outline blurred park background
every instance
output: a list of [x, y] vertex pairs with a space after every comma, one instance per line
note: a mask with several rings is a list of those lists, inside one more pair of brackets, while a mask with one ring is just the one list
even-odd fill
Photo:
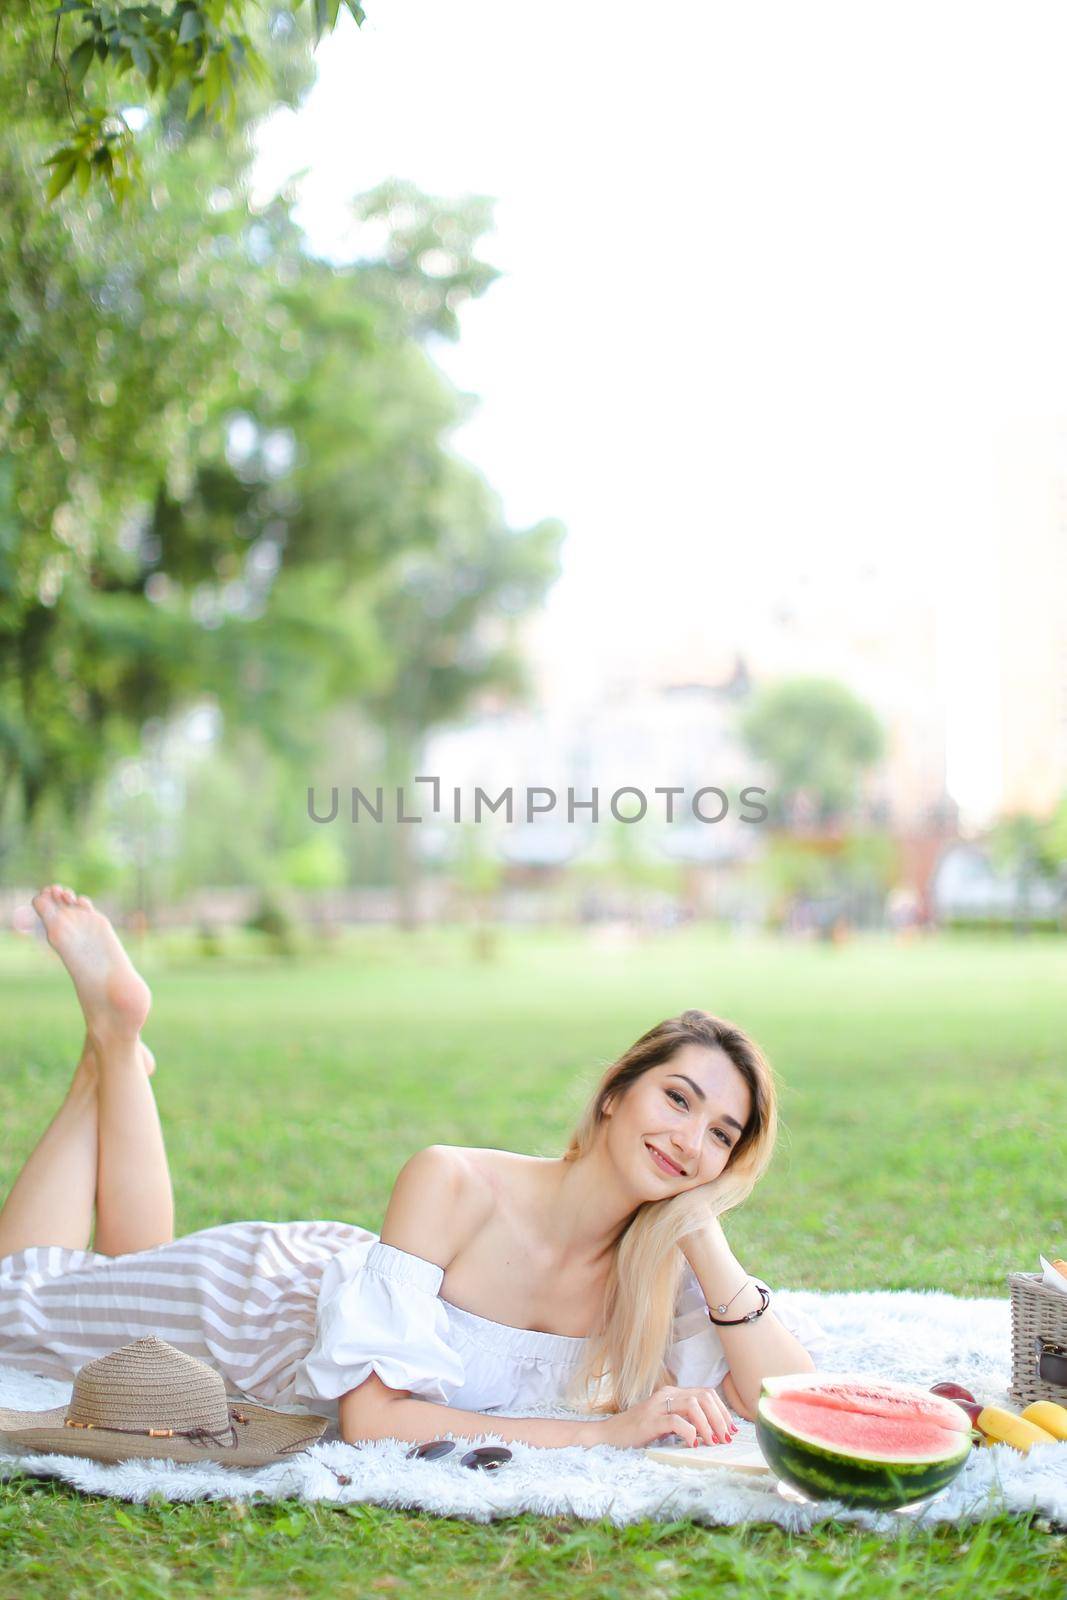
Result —
[[[502, 8], [473, 3], [457, 13], [408, 0], [365, 19], [358, 4], [113, 6], [68, 0], [57, 10], [21, 0], [0, 29], [0, 186], [0, 899], [5, 930], [39, 882], [69, 881], [142, 936], [168, 932], [213, 960], [250, 941], [295, 961], [355, 925], [468, 925], [481, 960], [507, 924], [675, 931], [693, 923], [837, 944], [859, 933], [907, 939], [965, 927], [1062, 936], [1067, 923], [1067, 435], [1052, 404], [1026, 420], [991, 384], [981, 404], [955, 346], [966, 320], [936, 305], [942, 336], [921, 382], [900, 343], [920, 306], [891, 243], [877, 106], [865, 125], [867, 182], [854, 206], [885, 229], [835, 281], [797, 234], [792, 293], [775, 307], [752, 263], [773, 240], [741, 205], [741, 169], [785, 203], [804, 176], [825, 262], [853, 228], [817, 206], [852, 176], [845, 153], [821, 173], [756, 135], [727, 166], [716, 158], [715, 119], [741, 115], [712, 46], [754, 51], [743, 24], [664, 18], [656, 46], [677, 72], [670, 93], [639, 60], [649, 43], [630, 26], [609, 29], [612, 75], [596, 91], [606, 127], [624, 127], [625, 85], [644, 70], [652, 112], [671, 109], [658, 146], [607, 140], [585, 117], [582, 87], [604, 37], [605, 15], [571, 19], [565, 57]], [[852, 313], [896, 282], [863, 361], [872, 399], [857, 408]], [[938, 186], [917, 134], [895, 150], [915, 182], [907, 203], [921, 216]], [[1064, 329], [1051, 266], [1032, 287], [1050, 363]], [[819, 367], [797, 303], [843, 306], [837, 329], [821, 323]], [[720, 98], [696, 100], [697, 74], [678, 49], [686, 31]], [[729, 801], [721, 821], [698, 819], [689, 800], [708, 785]], [[476, 791], [514, 791], [516, 814], [473, 810]], [[522, 799], [533, 785], [552, 789], [557, 804], [528, 821]], [[771, 397], [757, 375], [776, 342], [783, 378]], [[955, 396], [954, 423], [931, 445], [927, 423]], [[712, 125], [695, 158], [682, 134], [698, 114]], [[761, 789], [767, 815], [745, 821], [737, 797]], [[806, 123], [809, 156], [826, 154], [827, 123]], [[385, 794], [380, 823], [348, 801]], [[423, 822], [397, 823], [396, 788]], [[417, 775], [441, 780], [434, 813]], [[681, 792], [673, 821], [656, 789]], [[1008, 357], [989, 332], [991, 372]], [[681, 204], [700, 179], [708, 203]]]

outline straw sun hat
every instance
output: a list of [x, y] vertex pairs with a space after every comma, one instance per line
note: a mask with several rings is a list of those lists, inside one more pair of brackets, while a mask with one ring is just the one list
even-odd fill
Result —
[[136, 1340], [84, 1365], [76, 1375], [69, 1405], [43, 1411], [16, 1411], [0, 1407], [0, 1448], [63, 1454], [114, 1462], [135, 1458], [164, 1458], [185, 1462], [208, 1461], [237, 1466], [259, 1466], [286, 1458], [314, 1444], [326, 1428], [328, 1419], [311, 1413], [287, 1413], [237, 1399], [231, 1404], [220, 1372], [153, 1335]]

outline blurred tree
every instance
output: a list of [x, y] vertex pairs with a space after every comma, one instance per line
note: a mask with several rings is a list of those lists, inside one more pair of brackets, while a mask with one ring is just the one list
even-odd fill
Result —
[[848, 832], [831, 839], [792, 836], [783, 832], [770, 836], [766, 850], [753, 866], [753, 880], [770, 892], [769, 921], [776, 929], [788, 924], [798, 909], [808, 915], [812, 927], [819, 926], [824, 935], [830, 935], [835, 925], [845, 925], [857, 920], [867, 926], [879, 925], [884, 914], [885, 900], [896, 871], [896, 852], [892, 840], [882, 833]]
[[839, 881], [846, 892], [867, 894], [882, 901], [893, 884], [898, 868], [896, 846], [884, 832], [856, 832], [847, 834], [838, 861]]
[[417, 336], [433, 333], [454, 340], [459, 334], [458, 310], [466, 300], [482, 295], [500, 273], [475, 256], [474, 245], [492, 225], [492, 202], [485, 196], [469, 195], [452, 202], [426, 196], [409, 182], [390, 179], [353, 202], [357, 221], [368, 232], [384, 235], [380, 250], [361, 262], [361, 284], [407, 333]]
[[269, 749], [254, 728], [234, 728], [187, 768], [184, 778], [184, 800], [179, 819], [179, 838], [172, 868], [160, 889], [165, 896], [179, 898], [196, 889], [253, 885], [263, 889], [276, 888], [275, 861], [279, 845], [277, 828], [278, 794], [285, 781], [284, 759]]
[[1011, 871], [1027, 879], [1056, 879], [1067, 861], [1067, 795], [1049, 818], [1041, 818], [1024, 813], [1009, 814], [999, 818], [989, 832], [986, 842], [991, 861], [1001, 870]]
[[[128, 199], [118, 226], [105, 198], [42, 207], [40, 178], [27, 154], [25, 88], [38, 89], [32, 42], [16, 31], [0, 37], [0, 190], [10, 227], [0, 239], [0, 811], [16, 790], [27, 817], [52, 792], [75, 817], [114, 755], [135, 748], [140, 723], [209, 688], [231, 720], [255, 723], [294, 759], [309, 756], [316, 734], [315, 710], [356, 692], [386, 666], [363, 585], [408, 545], [432, 545], [441, 522], [437, 504], [457, 472], [442, 442], [465, 406], [416, 342], [430, 334], [455, 336], [457, 308], [497, 276], [475, 254], [475, 236], [489, 224], [487, 201], [438, 202], [402, 184], [386, 184], [354, 203], [383, 239], [376, 255], [340, 268], [310, 258], [284, 198], [256, 211], [245, 194], [250, 150], [241, 139], [198, 138], [162, 123], [145, 139], [148, 190]], [[281, 49], [276, 73], [292, 95], [301, 79], [299, 49]]]
[[[277, 359], [269, 314], [276, 286], [256, 258], [255, 220], [239, 193], [251, 154], [238, 140], [186, 139], [162, 124], [151, 128], [148, 188], [127, 206], [119, 227], [107, 197], [45, 208], [35, 152], [57, 113], [56, 96], [34, 34], [16, 18], [0, 30], [0, 197], [6, 225], [0, 236], [0, 806], [16, 785], [30, 813], [48, 789], [62, 791], [71, 815], [80, 810], [114, 743], [123, 745], [143, 717], [164, 710], [184, 685], [202, 678], [205, 668], [195, 648], [207, 635], [191, 611], [154, 615], [144, 556], [144, 512], [161, 480], [181, 481], [193, 469], [203, 435], [235, 378], [266, 381]], [[280, 52], [278, 74], [294, 92], [301, 79], [299, 54]]]
[[[197, 472], [178, 490], [160, 486], [147, 527], [145, 584], [165, 609], [190, 590], [216, 630], [210, 650], [216, 669], [205, 675], [228, 718], [254, 723], [293, 760], [311, 761], [323, 731], [314, 711], [341, 703], [388, 677], [392, 659], [372, 603], [375, 579], [407, 548], [430, 549], [440, 540], [442, 516], [460, 481], [481, 482], [446, 452], [443, 438], [463, 417], [468, 402], [446, 383], [417, 341], [458, 336], [457, 307], [486, 290], [499, 274], [476, 258], [476, 236], [492, 221], [486, 202], [476, 197], [457, 203], [432, 198], [394, 181], [353, 202], [361, 219], [375, 222], [381, 234], [378, 254], [343, 266], [310, 259], [284, 204], [276, 204], [256, 222], [258, 254], [276, 286], [264, 313], [286, 360], [235, 379], [219, 407], [213, 448], [204, 435]], [[448, 258], [424, 262], [429, 239], [448, 240]]]
[[1016, 902], [1016, 928], [1022, 932], [1028, 927], [1031, 911], [1031, 892], [1036, 885], [1060, 884], [1061, 921], [1064, 914], [1063, 894], [1067, 887], [1067, 796], [1063, 796], [1051, 816], [1039, 818], [1025, 813], [1010, 814], [998, 819], [988, 834], [986, 842], [991, 861], [999, 870], [1015, 877], [1018, 891]]
[[[311, 80], [307, 33], [278, 5], [262, 23], [270, 80], [252, 75], [236, 107], [232, 135], [190, 113], [188, 81], [156, 74], [158, 97], [138, 139], [145, 183], [126, 192], [120, 214], [105, 189], [85, 194], [84, 172], [47, 207], [39, 153], [67, 108], [37, 7], [25, 0], [0, 29], [0, 198], [9, 226], [0, 238], [0, 822], [16, 804], [24, 824], [47, 818], [53, 854], [117, 756], [138, 752], [141, 727], [207, 692], [223, 712], [227, 728], [254, 727], [291, 777], [317, 753], [328, 711], [377, 687], [376, 712], [389, 727], [396, 771], [419, 732], [461, 709], [480, 686], [519, 684], [518, 657], [503, 636], [554, 577], [555, 524], [517, 533], [506, 528], [481, 478], [448, 454], [445, 440], [470, 403], [451, 388], [422, 347], [428, 339], [456, 337], [459, 309], [498, 276], [476, 253], [492, 209], [482, 196], [444, 202], [394, 180], [352, 202], [371, 249], [347, 266], [312, 259], [285, 196], [258, 208], [248, 198], [252, 120], [276, 103], [295, 104]], [[197, 10], [221, 27], [230, 5], [180, 2], [172, 15]], [[72, 28], [107, 8], [77, 5], [64, 12]], [[122, 66], [108, 44], [100, 69]], [[390, 575], [407, 550], [420, 559]]]
[[794, 903], [829, 896], [835, 887], [833, 861], [824, 851], [812, 851], [804, 842], [783, 835], [770, 837], [764, 854], [754, 863], [752, 874], [754, 881], [764, 887], [770, 894], [769, 918], [771, 926], [778, 928], [784, 924]]
[[[488, 690], [499, 700], [520, 700], [529, 690], [529, 676], [517, 642], [519, 619], [541, 601], [559, 572], [559, 550], [564, 531], [558, 522], [547, 519], [522, 532], [507, 528], [496, 497], [476, 472], [452, 461], [434, 508], [436, 536], [431, 548], [411, 550], [381, 577], [373, 611], [392, 663], [385, 685], [370, 689], [364, 697], [365, 710], [382, 728], [385, 739], [385, 779], [403, 926], [415, 926], [414, 894], [415, 856], [411, 825], [396, 822], [396, 788], [406, 787], [411, 812], [418, 756], [426, 732], [463, 717]], [[421, 786], [420, 797], [428, 800], [428, 786]]]
[[455, 881], [462, 893], [465, 912], [472, 929], [471, 948], [478, 961], [493, 961], [499, 952], [498, 897], [504, 878], [504, 866], [494, 840], [479, 823], [469, 821], [459, 825], [459, 836], [455, 849], [452, 869]]
[[879, 758], [885, 744], [876, 714], [845, 686], [831, 679], [797, 678], [759, 688], [740, 720], [739, 730], [750, 751], [769, 766], [774, 787], [767, 801], [771, 822], [786, 822], [799, 801], [813, 804], [818, 822], [823, 823], [843, 814], [857, 800], [860, 775]]
[[1047, 823], [1046, 844], [1047, 854], [1052, 870], [1062, 876], [1067, 872], [1067, 793], [1063, 793]]

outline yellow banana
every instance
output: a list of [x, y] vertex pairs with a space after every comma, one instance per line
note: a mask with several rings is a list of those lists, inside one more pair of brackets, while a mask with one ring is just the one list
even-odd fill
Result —
[[978, 1414], [977, 1427], [994, 1443], [1005, 1442], [1026, 1455], [1034, 1444], [1055, 1442], [1055, 1436], [1044, 1428], [1005, 1409], [988, 1405]]
[[1051, 1401], [1040, 1401], [1029, 1404], [1021, 1413], [1021, 1417], [1049, 1433], [1056, 1439], [1067, 1440], [1067, 1407]]

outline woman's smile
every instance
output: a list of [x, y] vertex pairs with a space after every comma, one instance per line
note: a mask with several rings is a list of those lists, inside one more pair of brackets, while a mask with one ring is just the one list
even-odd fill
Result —
[[670, 1158], [663, 1156], [661, 1152], [646, 1140], [646, 1146], [658, 1168], [663, 1172], [672, 1176], [685, 1176], [684, 1171], [679, 1167], [671, 1163]]

